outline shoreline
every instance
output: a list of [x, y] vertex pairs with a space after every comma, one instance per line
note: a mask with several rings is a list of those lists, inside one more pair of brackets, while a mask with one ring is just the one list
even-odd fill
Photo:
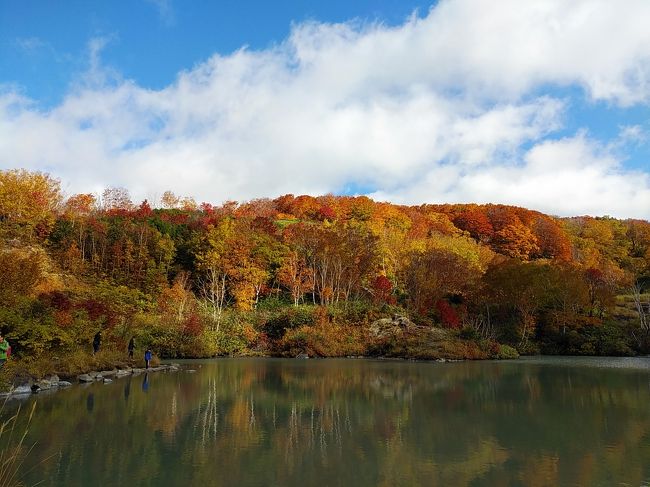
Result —
[[[114, 380], [127, 377], [138, 376], [144, 373], [155, 372], [178, 372], [183, 370], [180, 364], [176, 363], [169, 363], [147, 368], [132, 367], [120, 369], [116, 368], [109, 370], [95, 371], [91, 371], [74, 376], [74, 383], [70, 380], [63, 380], [56, 374], [47, 375], [43, 378], [36, 380], [32, 379], [24, 382], [20, 385], [12, 388], [8, 391], [0, 392], [0, 399], [8, 400], [19, 398], [24, 398], [47, 391], [56, 391], [78, 385], [96, 383], [111, 384]], [[189, 372], [193, 369], [185, 369]], [[69, 379], [73, 379], [73, 377], [65, 377]]]
[[492, 361], [506, 362], [529, 359], [536, 360], [541, 358], [590, 359], [622, 359], [626, 358], [637, 359], [650, 359], [650, 355], [640, 355], [631, 357], [607, 356], [541, 355], [522, 356], [515, 358], [457, 359], [437, 358], [433, 359], [400, 357], [372, 356], [311, 357], [302, 354], [294, 357], [286, 357], [267, 355], [222, 356], [181, 359], [183, 363], [174, 362], [161, 364], [148, 369], [139, 367], [115, 368], [110, 370], [92, 371], [66, 378], [71, 380], [61, 380], [57, 374], [48, 375], [38, 380], [34, 379], [24, 382], [8, 391], [0, 392], [0, 400], [7, 400], [25, 399], [33, 395], [44, 393], [51, 393], [77, 385], [83, 386], [95, 383], [111, 384], [117, 379], [137, 376], [151, 372], [177, 372], [184, 371], [190, 373], [196, 372], [195, 369], [184, 367], [188, 361], [206, 361], [228, 359], [251, 359], [312, 360], [372, 360], [386, 362], [400, 362], [433, 363], [441, 364], [450, 363]]

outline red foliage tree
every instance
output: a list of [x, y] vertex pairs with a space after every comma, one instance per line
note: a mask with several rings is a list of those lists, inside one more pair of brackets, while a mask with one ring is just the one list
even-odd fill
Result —
[[183, 324], [183, 331], [187, 334], [191, 336], [198, 336], [202, 334], [205, 327], [197, 313], [190, 313], [186, 318]]
[[443, 299], [436, 302], [436, 310], [441, 321], [444, 326], [449, 328], [453, 328], [455, 329], [460, 327], [460, 320], [455, 310], [446, 300]]
[[396, 300], [392, 294], [393, 286], [391, 281], [387, 277], [383, 275], [378, 275], [372, 283], [373, 296], [375, 303], [383, 303], [394, 304]]
[[487, 242], [491, 240], [494, 234], [494, 229], [485, 212], [478, 208], [470, 208], [469, 210], [461, 213], [453, 219], [453, 223], [460, 229], [468, 232], [472, 238], [482, 242]]
[[143, 219], [151, 217], [153, 215], [153, 211], [150, 205], [146, 199], [139, 205], [135, 213], [136, 218]]
[[322, 220], [328, 220], [333, 221], [336, 217], [336, 212], [328, 205], [324, 205], [320, 207], [319, 212], [319, 219]]

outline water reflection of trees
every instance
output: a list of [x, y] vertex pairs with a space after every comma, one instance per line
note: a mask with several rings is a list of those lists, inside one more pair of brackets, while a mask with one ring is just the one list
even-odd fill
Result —
[[[57, 453], [57, 460], [37, 468], [31, 478], [45, 481], [45, 485], [81, 485], [93, 477], [98, 485], [148, 484], [175, 485], [259, 485], [262, 478], [265, 485], [606, 485], [623, 482], [638, 486], [650, 478], [650, 421], [648, 375], [638, 372], [549, 367], [515, 364], [422, 364], [357, 361], [320, 361], [316, 362], [235, 360], [205, 364], [196, 374], [152, 375], [148, 392], [132, 387], [128, 395], [119, 388], [99, 385], [62, 392], [42, 402], [30, 432], [37, 441], [37, 456]], [[86, 411], [88, 392], [94, 395], [92, 414]]]

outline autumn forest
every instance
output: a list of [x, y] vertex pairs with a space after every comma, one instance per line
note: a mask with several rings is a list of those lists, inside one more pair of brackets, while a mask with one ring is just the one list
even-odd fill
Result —
[[102, 352], [112, 361], [126, 354], [126, 343], [134, 336], [138, 350], [151, 347], [158, 357], [207, 357], [220, 355], [329, 356], [377, 356], [434, 359], [515, 357], [519, 354], [630, 355], [650, 352], [650, 222], [586, 216], [560, 218], [523, 208], [492, 204], [429, 204], [405, 206], [371, 200], [364, 196], [285, 196], [241, 202], [228, 201], [218, 206], [165, 192], [157, 202], [133, 202], [125, 188], [108, 188], [101, 195], [85, 194], [64, 195], [57, 180], [42, 172], [0, 170], [0, 323], [17, 359], [28, 369], [39, 362], [54, 363], [65, 355], [67, 366], [83, 368], [95, 333], [102, 332]]

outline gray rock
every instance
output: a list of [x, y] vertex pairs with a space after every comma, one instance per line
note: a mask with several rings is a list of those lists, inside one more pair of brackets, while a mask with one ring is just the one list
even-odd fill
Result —
[[9, 392], [13, 395], [31, 394], [32, 390], [30, 385], [22, 385], [16, 387]]
[[100, 373], [98, 373], [94, 376], [94, 380], [99, 381], [103, 380], [104, 376]]
[[94, 379], [99, 375], [99, 372], [95, 371], [90, 371], [92, 372], [88, 372], [87, 375]]
[[115, 370], [109, 370], [100, 372], [100, 373], [104, 378], [107, 377], [111, 377], [115, 375], [118, 371], [114, 369]]
[[67, 387], [72, 385], [72, 383], [68, 381], [59, 381], [58, 384], [59, 387]]
[[113, 382], [113, 380], [109, 378], [104, 378], [103, 381], [104, 384], [108, 384]]
[[79, 382], [87, 383], [92, 382], [94, 381], [94, 377], [89, 374], [81, 374], [83, 375], [79, 375], [78, 378]]
[[299, 359], [308, 359], [310, 358], [308, 354], [304, 353], [300, 353], [302, 354], [299, 354], [294, 358]]
[[190, 373], [194, 373], [197, 371], [193, 369], [188, 369], [186, 370], [185, 371], [185, 372]]
[[129, 375], [131, 375], [132, 371], [131, 369], [123, 369], [125, 370], [120, 370], [116, 371], [115, 376], [118, 377], [123, 377]]
[[51, 375], [44, 377], [44, 380], [46, 380], [52, 383], [53, 386], [59, 382], [60, 380], [59, 376], [55, 374], [54, 374], [52, 375]]
[[390, 336], [400, 335], [403, 331], [415, 328], [415, 324], [410, 321], [407, 317], [395, 315], [391, 318], [385, 318], [374, 321], [370, 326], [369, 330], [371, 335], [375, 338], [384, 338]]
[[52, 381], [46, 380], [44, 379], [37, 382], [36, 384], [39, 388], [43, 390], [47, 390], [55, 386], [54, 384], [58, 385], [58, 381], [55, 383], [50, 382]]

